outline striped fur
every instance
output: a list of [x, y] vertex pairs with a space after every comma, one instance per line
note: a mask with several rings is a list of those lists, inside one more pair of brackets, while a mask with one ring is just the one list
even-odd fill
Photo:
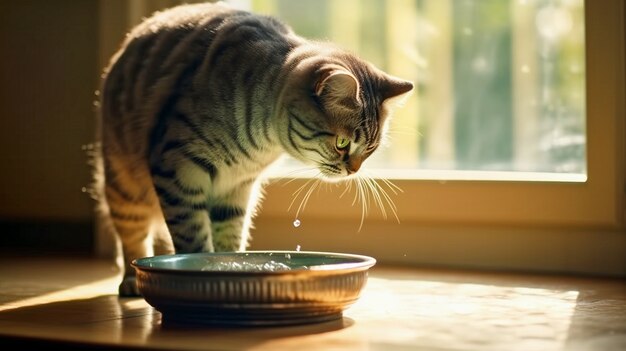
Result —
[[[263, 170], [285, 152], [307, 164], [315, 165], [328, 178], [343, 178], [357, 171], [361, 164], [379, 145], [387, 116], [385, 100], [411, 91], [411, 83], [392, 78], [369, 64], [328, 44], [308, 41], [294, 34], [288, 27], [274, 19], [232, 9], [220, 4], [182, 5], [157, 13], [132, 30], [106, 70], [101, 91], [101, 122], [99, 126], [104, 177], [104, 196], [113, 225], [121, 240], [126, 266], [126, 277], [120, 288], [120, 294], [134, 294], [133, 271], [128, 265], [134, 258], [170, 252], [189, 252], [245, 250], [249, 240], [248, 232], [260, 186], [257, 180]], [[150, 245], [152, 234], [166, 226], [172, 245], [153, 251]], [[349, 148], [337, 149], [337, 135], [351, 140]]]

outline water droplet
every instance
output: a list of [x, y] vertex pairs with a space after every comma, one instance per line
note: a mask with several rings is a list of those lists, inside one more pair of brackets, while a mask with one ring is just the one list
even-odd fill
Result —
[[295, 219], [293, 223], [294, 228], [295, 227], [299, 227], [301, 225], [301, 221], [299, 219]]
[[86, 187], [82, 187], [81, 190], [83, 193], [87, 192], [87, 188]]
[[296, 251], [298, 251], [299, 252], [301, 248], [301, 246], [299, 245], [296, 246]]

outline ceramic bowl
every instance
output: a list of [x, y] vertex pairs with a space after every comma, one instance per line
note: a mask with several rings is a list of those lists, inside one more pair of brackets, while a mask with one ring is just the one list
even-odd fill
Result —
[[340, 253], [292, 251], [250, 251], [245, 252], [181, 254], [148, 257], [135, 260], [132, 264], [136, 271], [138, 289], [147, 302], [162, 313], [163, 321], [232, 325], [281, 325], [315, 323], [341, 318], [344, 310], [358, 299], [367, 280], [368, 270], [377, 262], [373, 257]]

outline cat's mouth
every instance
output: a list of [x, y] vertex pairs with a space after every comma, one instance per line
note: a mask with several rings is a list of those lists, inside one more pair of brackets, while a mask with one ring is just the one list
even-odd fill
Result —
[[320, 165], [318, 168], [324, 180], [332, 182], [337, 182], [349, 179], [353, 177], [357, 173], [353, 172], [352, 173], [348, 172], [346, 168], [342, 168], [335, 166], [331, 167], [327, 167], [327, 165]]

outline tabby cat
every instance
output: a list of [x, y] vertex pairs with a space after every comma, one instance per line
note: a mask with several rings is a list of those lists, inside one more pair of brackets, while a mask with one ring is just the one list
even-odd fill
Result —
[[[393, 101], [412, 90], [412, 83], [389, 76], [372, 65], [330, 44], [305, 40], [276, 19], [231, 8], [223, 4], [196, 4], [180, 6], [156, 13], [131, 31], [105, 71], [101, 92], [99, 133], [103, 186], [103, 205], [122, 244], [125, 274], [119, 289], [120, 295], [136, 295], [134, 271], [129, 265], [133, 259], [154, 254], [245, 250], [249, 240], [248, 231], [255, 208], [254, 196], [258, 190], [260, 173], [284, 153], [315, 167], [328, 179], [344, 179], [358, 171], [362, 163], [379, 146]], [[160, 236], [166, 245], [154, 245]]]

